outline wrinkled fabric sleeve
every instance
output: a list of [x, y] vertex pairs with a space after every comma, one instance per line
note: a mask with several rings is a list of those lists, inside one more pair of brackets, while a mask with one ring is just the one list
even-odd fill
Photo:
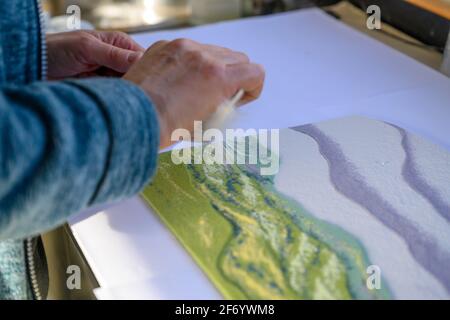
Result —
[[124, 199], [137, 193], [148, 183], [156, 168], [159, 145], [159, 128], [157, 114], [150, 100], [141, 89], [123, 79], [97, 79], [69, 80], [58, 82], [38, 82], [24, 86], [2, 86], [0, 93], [0, 239], [18, 239], [42, 232], [63, 223], [70, 216], [89, 206]]

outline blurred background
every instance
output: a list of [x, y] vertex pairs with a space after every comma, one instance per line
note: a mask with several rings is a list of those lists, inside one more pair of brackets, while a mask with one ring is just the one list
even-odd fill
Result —
[[200, 24], [243, 17], [277, 12], [316, 5], [322, 6], [340, 2], [335, 0], [208, 0], [44, 0], [45, 8], [54, 16], [65, 14], [66, 8], [70, 5], [78, 5], [82, 10], [83, 18], [92, 23], [98, 29], [118, 29], [130, 31], [144, 30], [174, 26]]
[[[43, 0], [45, 10], [47, 14], [47, 24], [49, 32], [58, 32], [65, 31], [67, 27], [67, 9], [72, 5], [77, 5], [80, 9], [82, 23], [80, 27], [86, 29], [93, 28], [101, 30], [120, 30], [130, 33], [198, 25], [220, 21], [268, 14], [317, 6], [335, 18], [436, 69], [442, 69], [444, 56], [450, 56], [450, 49], [447, 45], [449, 53], [445, 54], [450, 25], [450, 0], [350, 0], [346, 1], [334, 0]], [[366, 10], [372, 4], [379, 5], [382, 14], [383, 26], [381, 30], [369, 30], [366, 26], [367, 15]], [[447, 72], [450, 76], [450, 64], [448, 60]]]

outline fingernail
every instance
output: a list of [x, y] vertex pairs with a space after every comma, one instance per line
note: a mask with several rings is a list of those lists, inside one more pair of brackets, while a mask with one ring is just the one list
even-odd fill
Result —
[[143, 53], [138, 51], [136, 52], [131, 53], [128, 57], [128, 62], [133, 63], [139, 60], [143, 55]]

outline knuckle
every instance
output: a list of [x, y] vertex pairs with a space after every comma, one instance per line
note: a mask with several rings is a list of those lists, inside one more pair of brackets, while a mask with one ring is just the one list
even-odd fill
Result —
[[80, 46], [81, 46], [84, 48], [90, 47], [93, 43], [96, 38], [92, 36], [92, 34], [83, 30], [84, 31], [76, 31], [77, 40]]
[[188, 60], [189, 61], [195, 65], [202, 65], [203, 63], [206, 59], [205, 55], [203, 52], [196, 50], [192, 50], [194, 51], [190, 51], [186, 52], [186, 56]]
[[223, 80], [225, 75], [225, 67], [221, 64], [214, 61], [205, 61], [203, 64], [203, 73], [206, 78], [211, 79], [219, 80]]
[[107, 54], [109, 58], [113, 61], [117, 60], [119, 57], [119, 49], [118, 51], [115, 47], [112, 46], [108, 49], [108, 53]]
[[171, 47], [175, 50], [186, 50], [192, 45], [192, 41], [188, 39], [183, 38], [179, 38], [179, 39], [174, 40], [170, 43]]
[[167, 43], [167, 41], [165, 40], [160, 40], [156, 42], [150, 47], [152, 47], [159, 46]]
[[250, 60], [247, 54], [246, 54], [242, 52], [235, 52], [235, 53], [239, 58], [241, 60], [245, 63], [249, 63], [250, 61]]
[[160, 60], [160, 62], [164, 64], [165, 65], [177, 65], [177, 60], [173, 55], [163, 52], [158, 56]]
[[79, 41], [78, 39], [79, 45], [83, 48], [87, 48], [91, 47], [91, 46], [93, 42], [92, 38], [88, 35], [83, 33], [79, 35]]
[[147, 52], [155, 50], [159, 50], [158, 49], [163, 47], [169, 42], [165, 40], [160, 40], [154, 43], [149, 47], [147, 48], [146, 52]]

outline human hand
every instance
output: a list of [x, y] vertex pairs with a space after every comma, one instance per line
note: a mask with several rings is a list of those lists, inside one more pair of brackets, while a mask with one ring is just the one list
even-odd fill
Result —
[[103, 76], [122, 76], [130, 67], [134, 62], [140, 59], [144, 51], [137, 43], [124, 33], [120, 32], [106, 32], [85, 30], [53, 34], [47, 35], [48, 67], [48, 79], [53, 80], [69, 77]]
[[182, 128], [192, 131], [194, 127], [194, 121], [200, 121], [207, 120], [216, 110], [218, 106], [231, 97], [241, 88], [246, 92], [240, 104], [245, 104], [259, 97], [263, 87], [265, 73], [262, 66], [252, 63], [245, 54], [210, 45], [205, 45], [186, 39], [179, 39], [174, 41], [160, 41], [151, 46], [140, 60], [124, 75], [124, 79], [134, 82], [144, 90], [154, 103], [158, 113], [161, 130], [160, 148], [165, 148], [171, 144], [171, 134], [175, 129]]

